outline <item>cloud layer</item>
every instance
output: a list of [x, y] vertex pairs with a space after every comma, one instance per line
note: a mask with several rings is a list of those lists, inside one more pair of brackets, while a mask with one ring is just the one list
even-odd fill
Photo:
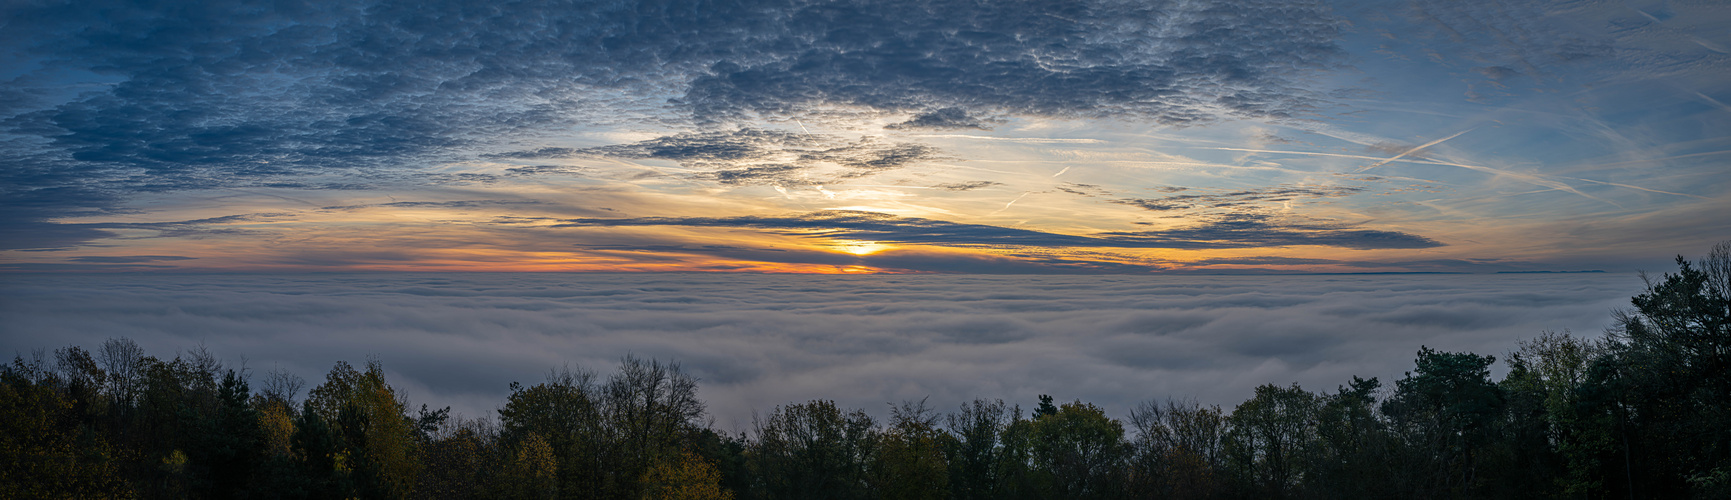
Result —
[[1229, 214], [1194, 227], [1134, 232], [1111, 232], [1087, 236], [1077, 236], [1006, 227], [961, 223], [860, 211], [835, 210], [785, 217], [655, 217], [620, 219], [568, 219], [554, 227], [676, 226], [750, 228], [835, 238], [849, 238], [903, 243], [957, 246], [1003, 245], [1008, 246], [1143, 248], [1180, 248], [1189, 249], [1313, 245], [1360, 249], [1437, 247], [1443, 244], [1428, 238], [1399, 232], [1356, 229], [1349, 225], [1314, 222], [1286, 222], [1263, 214]]
[[6, 8], [0, 46], [18, 66], [0, 99], [0, 130], [18, 137], [0, 145], [6, 206], [19, 207], [43, 190], [60, 190], [57, 206], [103, 208], [102, 193], [298, 183], [308, 185], [388, 182], [388, 169], [455, 157], [507, 139], [578, 125], [724, 123], [756, 116], [804, 116], [839, 107], [869, 114], [913, 113], [905, 128], [985, 128], [981, 115], [1111, 116], [1165, 123], [1193, 123], [1221, 115], [1288, 116], [1300, 113], [1311, 97], [1294, 89], [1291, 77], [1337, 61], [1336, 22], [1319, 2], [1234, 6], [1195, 3], [1025, 0], [984, 8], [972, 2], [733, 1], [698, 4], [524, 0], [478, 8], [466, 1], [248, 2], [142, 5], [126, 2], [43, 2]]
[[509, 381], [539, 381], [548, 369], [570, 364], [606, 371], [627, 353], [680, 362], [701, 379], [702, 393], [722, 427], [749, 425], [751, 411], [789, 402], [828, 397], [881, 415], [889, 402], [928, 397], [941, 408], [975, 397], [1003, 398], [1029, 407], [1038, 394], [1089, 401], [1121, 413], [1140, 400], [1192, 395], [1207, 403], [1236, 404], [1258, 384], [1298, 382], [1313, 390], [1330, 389], [1356, 375], [1392, 378], [1407, 370], [1418, 346], [1500, 355], [1546, 328], [1593, 336], [1610, 323], [1610, 312], [1639, 290], [1641, 281], [1630, 275], [1386, 275], [1090, 277], [806, 276], [651, 274], [324, 274], [320, 275], [37, 275], [8, 277], [0, 290], [0, 353], [95, 344], [113, 335], [134, 338], [152, 354], [166, 357], [202, 342], [214, 352], [259, 372], [282, 367], [316, 382], [335, 360], [359, 362], [375, 354], [415, 402], [451, 406], [468, 415], [488, 414], [505, 397]]

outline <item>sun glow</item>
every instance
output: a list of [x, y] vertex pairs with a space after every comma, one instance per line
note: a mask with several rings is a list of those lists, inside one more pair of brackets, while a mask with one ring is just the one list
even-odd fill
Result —
[[836, 248], [844, 252], [861, 256], [869, 255], [892, 248], [892, 246], [881, 244], [875, 241], [842, 240], [838, 242]]

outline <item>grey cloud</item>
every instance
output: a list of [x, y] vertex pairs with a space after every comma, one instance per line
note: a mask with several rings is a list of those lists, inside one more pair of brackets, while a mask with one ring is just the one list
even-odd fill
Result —
[[[153, 236], [129, 236], [128, 238], [153, 238], [198, 237], [224, 235], [255, 234], [252, 230], [227, 227], [227, 225], [289, 216], [283, 213], [261, 213], [257, 214], [241, 214], [192, 220], [134, 223], [41, 223], [30, 221], [14, 222], [0, 226], [0, 241], [13, 248], [22, 249], [42, 249], [83, 244], [91, 240], [117, 237], [110, 229], [140, 229], [156, 231]], [[5, 235], [8, 227], [19, 228], [28, 233], [15, 236]]]
[[1103, 233], [1103, 237], [1149, 242], [1152, 247], [1159, 241], [1176, 248], [1213, 248], [1314, 245], [1361, 249], [1431, 248], [1445, 245], [1440, 242], [1423, 236], [1391, 231], [1356, 229], [1356, 225], [1305, 220], [1287, 221], [1265, 214], [1235, 213], [1218, 216], [1199, 226], [1153, 231]]
[[83, 256], [73, 257], [67, 260], [88, 263], [120, 263], [118, 264], [164, 261], [193, 260], [195, 257], [175, 256], [139, 255], [137, 256]]
[[1515, 77], [1521, 74], [1512, 68], [1501, 66], [1488, 66], [1484, 67], [1472, 68], [1473, 71], [1493, 80], [1504, 80]]
[[1393, 378], [1409, 370], [1417, 346], [1500, 355], [1541, 331], [1569, 329], [1588, 336], [1611, 324], [1610, 312], [1640, 290], [1639, 278], [1625, 274], [1497, 275], [1167, 276], [1157, 280], [1134, 276], [780, 276], [724, 274], [363, 274], [286, 275], [15, 275], [0, 282], [0, 350], [20, 353], [74, 344], [91, 347], [112, 336], [131, 336], [153, 355], [169, 357], [200, 342], [233, 363], [244, 356], [257, 372], [281, 367], [316, 383], [335, 361], [380, 357], [393, 384], [406, 389], [412, 402], [451, 406], [470, 416], [487, 416], [505, 399], [510, 381], [532, 382], [566, 363], [607, 372], [625, 354], [679, 361], [700, 379], [700, 391], [723, 428], [749, 425], [751, 411], [814, 398], [836, 399], [842, 405], [882, 412], [883, 403], [929, 396], [940, 408], [980, 396], [1031, 404], [1039, 393], [1093, 402], [1120, 416], [1138, 401], [1190, 395], [1210, 404], [1233, 404], [1248, 398], [1255, 385], [1298, 382], [1311, 389], [1330, 388], [1355, 376]]
[[[870, 136], [851, 141], [832, 135], [795, 133], [742, 127], [738, 130], [677, 134], [634, 143], [585, 148], [566, 148], [554, 147], [494, 155], [503, 158], [580, 158], [584, 157], [673, 160], [688, 168], [715, 170], [691, 176], [732, 185], [799, 185], [822, 184], [842, 179], [867, 176], [942, 157], [938, 149], [920, 144], [888, 142]], [[840, 173], [820, 171], [825, 167], [841, 169]]]
[[1298, 258], [1271, 256], [1257, 256], [1255, 257], [1213, 258], [1200, 260], [1196, 263], [1205, 265], [1222, 264], [1261, 265], [1306, 265], [1339, 263], [1341, 261], [1327, 259]]
[[1111, 194], [1100, 186], [1091, 184], [1072, 183], [1067, 182], [1055, 188], [1060, 191], [1081, 196], [1091, 197], [1100, 196], [1107, 196]]
[[28, 250], [61, 249], [72, 247], [94, 240], [111, 237], [112, 233], [95, 228], [69, 224], [43, 222], [35, 220], [0, 220], [0, 250]]
[[969, 181], [971, 182], [952, 183], [935, 185], [930, 187], [948, 191], [966, 191], [994, 186], [1003, 185], [1003, 183], [992, 181]]
[[588, 173], [591, 169], [584, 167], [549, 165], [532, 165], [534, 166], [513, 167], [505, 169], [509, 175], [532, 175], [559, 174], [578, 175]]
[[564, 158], [603, 157], [672, 160], [688, 166], [704, 166], [766, 160], [790, 151], [812, 150], [835, 142], [834, 137], [751, 128], [742, 128], [737, 130], [678, 134], [634, 143], [585, 148], [571, 148], [553, 147], [494, 155], [503, 158]]
[[1122, 200], [1113, 200], [1117, 203], [1134, 206], [1153, 211], [1168, 211], [1189, 209], [1193, 205], [1186, 203], [1156, 200], [1152, 199], [1126, 199]]
[[821, 184], [810, 176], [810, 168], [783, 164], [769, 164], [733, 169], [721, 170], [710, 173], [696, 175], [695, 177], [707, 179], [728, 185], [770, 185], [791, 186]]
[[1293, 72], [1333, 65], [1341, 52], [1334, 44], [1340, 24], [1321, 3], [1295, 2], [1276, 4], [1081, 2], [1025, 0], [983, 8], [967, 2], [798, 2], [778, 10], [787, 20], [762, 40], [763, 49], [742, 51], [711, 66], [709, 74], [695, 80], [683, 100], [702, 119], [731, 119], [748, 113], [789, 115], [814, 104], [837, 103], [887, 110], [921, 110], [928, 115], [956, 109], [978, 112], [1064, 116], [1122, 116], [1179, 124], [1212, 119], [1212, 106], [1249, 116], [1291, 116], [1308, 107], [1305, 96], [1287, 83]]
[[1615, 50], [1611, 40], [1581, 32], [1565, 14], [1558, 15], [1559, 6], [1553, 3], [1529, 0], [1504, 1], [1494, 5], [1466, 4], [1442, 0], [1421, 0], [1408, 3], [1406, 12], [1416, 23], [1416, 34], [1440, 41], [1446, 40], [1450, 49], [1443, 53], [1468, 60], [1493, 63], [1485, 67], [1494, 73], [1484, 73], [1494, 79], [1506, 69], [1511, 75], [1516, 71], [1542, 75], [1555, 66], [1614, 56]]
[[[629, 103], [603, 103], [597, 89], [684, 91], [683, 101], [705, 120], [744, 110], [774, 112], [827, 103], [862, 104], [886, 110], [926, 110], [913, 124], [964, 125], [980, 109], [1063, 115], [1134, 114], [1154, 119], [1204, 116], [1197, 106], [1219, 103], [1253, 116], [1287, 114], [1299, 99], [1284, 84], [1294, 68], [1324, 67], [1337, 57], [1336, 22], [1319, 3], [1295, 2], [1277, 6], [1227, 5], [1087, 3], [1028, 0], [983, 10], [968, 2], [740, 1], [687, 8], [635, 2], [547, 2], [531, 0], [478, 12], [463, 1], [267, 4], [240, 2], [149, 8], [118, 2], [45, 2], [8, 10], [6, 46], [72, 70], [100, 68], [119, 80], [107, 90], [11, 118], [11, 130], [43, 137], [75, 161], [136, 166], [184, 183], [214, 182], [208, 174], [268, 177], [331, 164], [393, 163], [487, 141], [492, 134], [543, 129], [579, 119], [568, 111], [600, 107], [631, 114]], [[1246, 95], [1282, 94], [1287, 102], [1247, 104]]]
[[[1345, 186], [1324, 186], [1301, 185], [1297, 186], [1282, 186], [1225, 192], [1214, 194], [1191, 194], [1173, 195], [1157, 198], [1136, 198], [1113, 200], [1113, 203], [1134, 206], [1154, 211], [1166, 211], [1192, 209], [1214, 209], [1238, 207], [1260, 203], [1275, 203], [1306, 199], [1343, 197], [1363, 192], [1364, 188]], [[1163, 192], [1188, 191], [1181, 188], [1177, 190], [1168, 190]]]
[[1109, 232], [1088, 236], [1078, 236], [985, 225], [956, 223], [931, 219], [896, 216], [874, 212], [836, 210], [782, 217], [749, 216], [712, 218], [700, 217], [589, 218], [567, 219], [555, 227], [682, 226], [704, 227], [751, 228], [817, 237], [832, 237], [919, 244], [959, 246], [1066, 246], [1132, 248], [1229, 248], [1263, 246], [1319, 245], [1361, 249], [1390, 248], [1426, 248], [1443, 245], [1429, 238], [1399, 232], [1358, 229], [1351, 225], [1309, 221], [1288, 222], [1263, 214], [1229, 214], [1213, 218], [1198, 226], [1155, 231]]
[[991, 130], [987, 123], [978, 117], [972, 116], [965, 110], [961, 108], [950, 107], [919, 114], [906, 121], [885, 126], [886, 129], [899, 130], [925, 129], [938, 130], [968, 129]]
[[535, 206], [548, 205], [543, 202], [531, 200], [461, 200], [457, 201], [411, 201], [361, 205], [330, 206], [319, 208], [321, 210], [349, 211], [367, 208], [380, 207], [407, 208], [425, 207], [456, 208], [503, 207], [518, 206]]
[[[499, 151], [505, 141], [564, 131], [575, 125], [629, 124], [669, 128], [724, 123], [751, 115], [806, 115], [836, 105], [871, 113], [915, 114], [905, 128], [982, 127], [984, 116], [1023, 115], [1119, 118], [1179, 125], [1210, 120], [1219, 112], [1248, 117], [1285, 117], [1306, 113], [1314, 97], [1296, 88], [1295, 77], [1342, 60], [1335, 42], [1340, 24], [1321, 2], [1229, 3], [1020, 0], [987, 8], [965, 1], [743, 0], [692, 5], [645, 2], [522, 0], [480, 10], [467, 1], [270, 2], [250, 1], [146, 5], [120, 0], [48, 1], [9, 6], [1, 15], [0, 48], [26, 64], [24, 74], [0, 85], [0, 129], [16, 138], [0, 143], [0, 208], [31, 229], [74, 212], [116, 209], [130, 193], [249, 186], [343, 189], [378, 185], [487, 183], [498, 180], [485, 174], [443, 175], [422, 171], [420, 166]], [[877, 144], [806, 159], [847, 163], [858, 176], [931, 157], [921, 146]], [[32, 248], [76, 245], [100, 234], [61, 228], [33, 238], [30, 229], [3, 229], [7, 246]], [[741, 151], [673, 148], [637, 153], [680, 161], [729, 160]], [[40, 215], [19, 215], [42, 191], [80, 190], [97, 195], [60, 199]], [[782, 182], [783, 175], [757, 179], [747, 170], [724, 180], [737, 184]], [[553, 173], [525, 166], [511, 174]]]
[[837, 210], [784, 217], [760, 217], [756, 216], [713, 218], [691, 217], [659, 217], [604, 219], [592, 218], [564, 220], [563, 227], [620, 226], [681, 226], [747, 228], [802, 234], [880, 241], [949, 245], [1093, 245], [1111, 246], [1109, 242], [1091, 238], [985, 225], [961, 224], [922, 218], [908, 218], [873, 212]]

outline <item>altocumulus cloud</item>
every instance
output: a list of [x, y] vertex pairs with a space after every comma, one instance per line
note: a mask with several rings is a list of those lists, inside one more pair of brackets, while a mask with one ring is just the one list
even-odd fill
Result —
[[[858, 113], [907, 117], [897, 128], [984, 128], [998, 116], [1109, 117], [1178, 125], [1209, 121], [1224, 116], [1275, 118], [1301, 115], [1314, 108], [1315, 95], [1297, 88], [1303, 74], [1339, 63], [1339, 22], [1320, 1], [1234, 3], [1020, 0], [984, 6], [972, 1], [754, 0], [693, 3], [525, 0], [478, 7], [470, 1], [270, 2], [257, 1], [156, 3], [96, 0], [31, 2], [0, 9], [0, 46], [9, 62], [0, 103], [0, 209], [12, 215], [0, 226], [0, 243], [17, 248], [63, 247], [107, 235], [98, 229], [54, 227], [45, 221], [118, 209], [133, 193], [248, 186], [345, 189], [461, 181], [418, 170], [423, 165], [502, 151], [504, 142], [584, 126], [699, 127], [765, 117]], [[758, 169], [717, 175], [723, 181], [751, 184], [786, 172]], [[927, 153], [903, 149], [880, 159], [888, 165]]]
[[549, 369], [571, 364], [606, 372], [626, 353], [679, 362], [702, 379], [701, 391], [722, 427], [748, 426], [752, 410], [816, 397], [882, 414], [886, 403], [929, 396], [942, 408], [980, 395], [1030, 405], [1038, 394], [1089, 401], [1121, 413], [1140, 400], [1191, 395], [1206, 403], [1236, 404], [1261, 383], [1300, 383], [1311, 390], [1331, 389], [1355, 375], [1392, 378], [1407, 370], [1418, 346], [1499, 355], [1548, 328], [1592, 335], [1611, 323], [1610, 313], [1641, 287], [1631, 275], [1174, 276], [1132, 277], [637, 275], [582, 274], [324, 275], [19, 275], [7, 278], [0, 291], [0, 350], [22, 353], [74, 344], [91, 347], [112, 336], [130, 336], [156, 356], [171, 356], [200, 342], [234, 363], [243, 357], [254, 372], [282, 368], [317, 382], [336, 360], [358, 361], [375, 354], [415, 402], [451, 406], [468, 415], [491, 415], [513, 381], [538, 382]]

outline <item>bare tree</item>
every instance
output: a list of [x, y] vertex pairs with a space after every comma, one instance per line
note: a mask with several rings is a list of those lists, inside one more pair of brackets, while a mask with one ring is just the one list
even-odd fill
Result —
[[144, 357], [143, 349], [130, 339], [120, 337], [107, 339], [98, 350], [96, 359], [101, 368], [108, 376], [109, 389], [115, 400], [131, 404], [143, 370], [141, 363]]
[[294, 399], [306, 383], [304, 379], [283, 369], [279, 368], [266, 373], [261, 387], [260, 394], [267, 399], [281, 402], [292, 408], [294, 404]]

